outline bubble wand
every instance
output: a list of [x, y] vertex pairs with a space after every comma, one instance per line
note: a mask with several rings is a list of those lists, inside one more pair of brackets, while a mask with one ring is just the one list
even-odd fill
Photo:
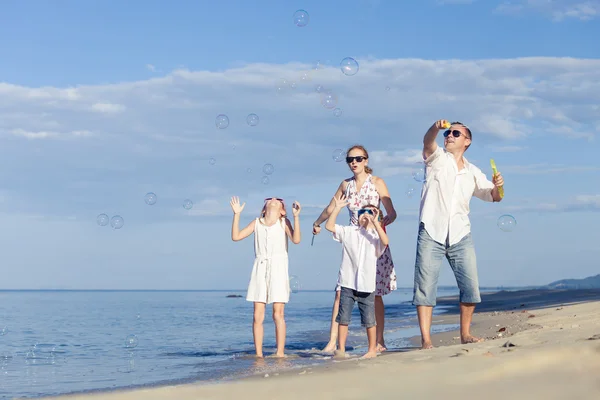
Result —
[[[498, 173], [494, 159], [490, 159], [490, 162], [494, 177], [497, 173]], [[504, 196], [504, 191], [503, 186], [499, 186], [501, 187], [498, 187], [498, 192], [501, 198], [505, 197]]]

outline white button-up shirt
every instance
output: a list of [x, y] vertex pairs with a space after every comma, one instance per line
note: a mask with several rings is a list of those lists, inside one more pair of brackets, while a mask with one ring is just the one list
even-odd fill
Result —
[[376, 282], [377, 260], [381, 255], [385, 249], [376, 230], [372, 229], [368, 230], [359, 226], [344, 226], [336, 224], [333, 239], [342, 243], [342, 260], [338, 277], [338, 286], [344, 287], [361, 292], [371, 293], [375, 291], [376, 287]]
[[425, 161], [426, 180], [422, 191], [420, 211], [420, 222], [424, 223], [427, 232], [437, 243], [452, 245], [457, 243], [471, 231], [471, 226], [468, 214], [470, 210], [469, 203], [473, 195], [485, 201], [492, 202], [493, 200], [491, 193], [494, 185], [479, 168], [468, 162], [464, 156], [464, 168], [459, 172], [455, 157], [440, 146]]

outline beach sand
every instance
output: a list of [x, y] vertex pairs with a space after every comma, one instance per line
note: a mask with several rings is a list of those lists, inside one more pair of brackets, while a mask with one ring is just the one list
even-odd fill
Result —
[[[372, 360], [345, 360], [324, 366], [271, 373], [219, 384], [190, 384], [104, 393], [64, 396], [60, 399], [152, 400], [157, 399], [331, 399], [335, 398], [352, 399], [459, 399], [482, 398], [487, 400], [588, 399], [600, 399], [600, 290], [529, 290], [486, 294], [473, 319], [472, 333], [487, 340], [481, 343], [461, 345], [456, 331], [433, 335], [434, 349], [429, 350], [406, 349], [388, 352]], [[449, 313], [435, 317], [435, 323], [458, 323], [457, 309], [453, 308]], [[438, 305], [456, 305], [457, 298], [439, 298]], [[419, 338], [414, 338], [415, 347], [419, 342]]]

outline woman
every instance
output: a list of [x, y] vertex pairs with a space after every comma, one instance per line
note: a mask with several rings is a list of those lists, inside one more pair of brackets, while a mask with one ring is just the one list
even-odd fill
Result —
[[[387, 214], [383, 220], [384, 227], [392, 223], [396, 218], [396, 213], [385, 182], [382, 178], [371, 175], [372, 170], [368, 165], [368, 152], [362, 145], [354, 145], [347, 152], [346, 161], [354, 177], [342, 181], [333, 198], [339, 198], [341, 194], [345, 194], [349, 203], [347, 207], [350, 215], [350, 224], [358, 225], [357, 211], [367, 205], [374, 205], [378, 207], [382, 202]], [[377, 282], [375, 306], [377, 329], [377, 351], [381, 352], [386, 350], [383, 334], [384, 330], [384, 304], [381, 297], [396, 289], [396, 277], [390, 251], [389, 246], [378, 260], [377, 271]], [[332, 312], [332, 317], [329, 342], [323, 350], [325, 352], [331, 352], [336, 349], [338, 324], [335, 320], [338, 314], [340, 297], [340, 288], [336, 286], [336, 294]], [[323, 211], [313, 224], [313, 235], [320, 234], [320, 225], [327, 220], [335, 206], [333, 199]]]

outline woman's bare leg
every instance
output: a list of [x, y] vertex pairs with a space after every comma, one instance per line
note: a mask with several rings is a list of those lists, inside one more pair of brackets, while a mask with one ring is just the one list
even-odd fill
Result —
[[263, 325], [265, 313], [265, 303], [254, 302], [253, 328], [253, 334], [256, 353], [256, 357], [263, 357], [263, 347], [264, 329]]
[[382, 296], [375, 296], [375, 304], [376, 328], [376, 334], [377, 346], [376, 347], [378, 352], [382, 352], [386, 350], [386, 347], [384, 337], [385, 314], [385, 310], [383, 301]]
[[284, 317], [284, 311], [285, 303], [273, 303], [273, 320], [275, 324], [276, 334], [276, 344], [277, 348], [276, 357], [285, 357], [284, 351], [285, 347], [286, 335], [286, 325]]
[[336, 321], [339, 309], [340, 297], [340, 290], [337, 289], [334, 302], [332, 310], [332, 317], [330, 331], [330, 338], [329, 342], [326, 346], [322, 351], [325, 352], [332, 352], [336, 350], [337, 346], [336, 347], [338, 336], [338, 324]]

